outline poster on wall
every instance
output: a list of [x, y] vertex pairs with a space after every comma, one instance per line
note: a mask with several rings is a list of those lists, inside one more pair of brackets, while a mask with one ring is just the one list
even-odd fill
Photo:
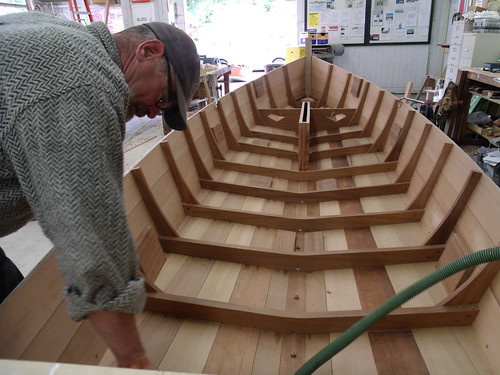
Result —
[[330, 44], [338, 43], [345, 44], [363, 44], [365, 35], [365, 25], [366, 19], [365, 15], [366, 9], [366, 0], [309, 0], [307, 10], [307, 30], [321, 34], [328, 34], [328, 39]]
[[433, 0], [307, 0], [306, 7], [306, 30], [327, 39], [329, 44], [342, 43], [340, 44], [363, 45], [405, 43], [430, 43], [430, 26]]
[[431, 18], [432, 0], [371, 0], [371, 20], [369, 36], [369, 44], [384, 43], [428, 43], [430, 39], [430, 26]]

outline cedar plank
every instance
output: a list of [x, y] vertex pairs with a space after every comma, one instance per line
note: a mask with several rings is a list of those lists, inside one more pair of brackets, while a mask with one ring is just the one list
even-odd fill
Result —
[[[428, 374], [427, 368], [414, 338], [410, 330], [402, 330], [394, 332], [388, 332], [383, 336], [377, 333], [369, 335], [375, 361], [379, 374], [396, 373]], [[384, 266], [377, 267], [359, 267], [353, 269], [362, 308], [367, 309], [374, 309], [394, 295], [394, 290]], [[348, 248], [375, 248], [376, 244], [369, 227], [365, 228], [346, 229], [345, 232]], [[351, 214], [364, 212], [359, 199], [340, 201], [341, 214]], [[354, 187], [355, 183], [352, 177], [342, 177], [337, 179], [337, 186], [342, 187]], [[332, 159], [332, 166], [344, 166], [348, 165], [347, 157]], [[408, 371], [407, 365], [411, 366], [411, 371]], [[404, 371], [393, 371], [398, 368]]]

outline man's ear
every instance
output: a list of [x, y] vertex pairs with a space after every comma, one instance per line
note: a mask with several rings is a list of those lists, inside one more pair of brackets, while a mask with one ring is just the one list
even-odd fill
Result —
[[158, 40], [149, 40], [139, 44], [136, 50], [136, 56], [139, 60], [139, 61], [151, 58], [155, 58], [159, 56], [163, 56], [164, 50], [164, 46], [162, 42]]

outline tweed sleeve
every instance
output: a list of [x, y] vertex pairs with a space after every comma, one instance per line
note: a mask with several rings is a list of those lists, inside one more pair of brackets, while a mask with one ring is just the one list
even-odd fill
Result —
[[70, 316], [77, 321], [84, 319], [88, 313], [103, 310], [115, 310], [134, 314], [140, 312], [144, 305], [145, 295], [143, 281], [138, 272], [138, 263], [134, 246], [129, 230], [123, 201], [123, 159], [122, 146], [126, 103], [115, 103], [119, 97], [110, 98], [108, 93], [84, 87], [37, 103], [19, 114], [16, 120], [13, 137], [17, 139], [18, 149], [10, 151], [23, 155], [13, 155], [12, 160], [24, 161], [15, 165], [21, 186], [34, 213], [46, 235], [53, 242], [62, 275], [66, 282], [65, 293]]

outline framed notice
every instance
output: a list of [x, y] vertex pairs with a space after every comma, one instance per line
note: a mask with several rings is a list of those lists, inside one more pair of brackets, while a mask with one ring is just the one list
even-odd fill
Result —
[[306, 30], [312, 32], [323, 35], [327, 32], [329, 44], [338, 43], [356, 45], [394, 44], [405, 44], [412, 43], [429, 44], [430, 38], [433, 0], [306, 0]]
[[307, 30], [319, 33], [328, 33], [329, 43], [352, 44], [364, 44], [366, 27], [366, 0], [307, 0], [306, 9], [307, 15]]
[[430, 43], [430, 37], [432, 5], [432, 0], [372, 0], [371, 5], [369, 35], [369, 44], [392, 43]]

